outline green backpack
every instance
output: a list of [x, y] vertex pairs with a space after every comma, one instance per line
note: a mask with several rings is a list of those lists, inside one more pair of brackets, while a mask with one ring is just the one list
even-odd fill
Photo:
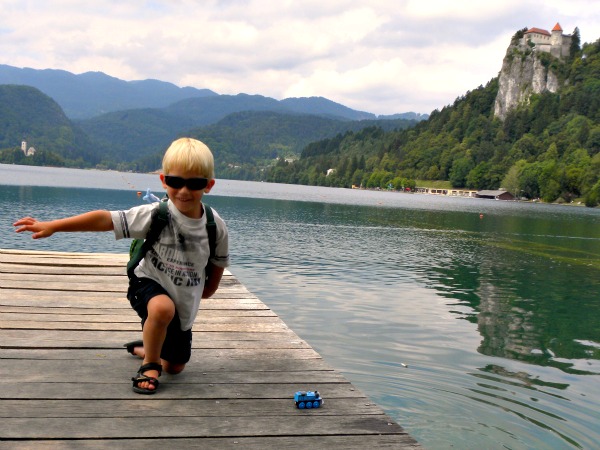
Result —
[[[151, 224], [145, 239], [134, 239], [131, 244], [129, 253], [130, 257], [127, 266], [127, 274], [129, 278], [132, 278], [135, 269], [147, 252], [157, 240], [162, 231], [167, 224], [169, 215], [168, 210], [168, 205], [166, 201], [161, 201], [158, 208], [153, 211]], [[216, 245], [216, 224], [214, 220], [214, 215], [211, 208], [207, 205], [203, 203], [207, 221], [206, 225], [209, 241], [210, 257], [214, 257]]]

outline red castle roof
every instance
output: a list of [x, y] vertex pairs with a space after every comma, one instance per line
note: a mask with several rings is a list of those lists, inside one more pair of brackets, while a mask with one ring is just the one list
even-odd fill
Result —
[[534, 27], [535, 28], [531, 28], [525, 33], [529, 34], [530, 33], [535, 33], [550, 36], [551, 34], [546, 30]]
[[557, 22], [553, 29], [551, 30], [554, 31], [560, 31], [562, 32], [563, 30], [558, 22]]

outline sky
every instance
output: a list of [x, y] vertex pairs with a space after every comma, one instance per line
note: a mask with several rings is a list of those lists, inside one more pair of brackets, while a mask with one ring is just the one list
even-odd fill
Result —
[[93, 2], [70, 0], [0, 0], [0, 64], [38, 69], [59, 69], [78, 74], [95, 70], [126, 81], [152, 79], [170, 82], [181, 87], [208, 88], [219, 94], [256, 94], [276, 98], [321, 96], [351, 108], [380, 115], [409, 112], [427, 113], [453, 103], [455, 99], [498, 76], [511, 37], [520, 29], [534, 27], [551, 30], [558, 21], [567, 35], [578, 26], [582, 43], [600, 39], [600, 0], [369, 0], [206, 0], [108, 0]]

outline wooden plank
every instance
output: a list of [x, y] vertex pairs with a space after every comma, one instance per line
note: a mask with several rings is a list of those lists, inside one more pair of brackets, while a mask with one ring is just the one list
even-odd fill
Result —
[[[114, 293], [103, 292], [85, 293], [85, 297], [82, 293], [59, 291], [36, 291], [24, 293], [22, 291], [18, 293], [0, 288], [0, 306], [45, 306], [59, 308], [75, 307], [82, 308], [96, 308], [100, 305], [105, 305], [111, 308], [120, 308], [131, 310], [129, 303], [124, 294], [116, 297]], [[200, 310], [212, 309], [231, 310], [268, 310], [269, 308], [257, 298], [252, 296], [243, 296], [235, 297], [222, 293], [207, 299], [202, 299]]]
[[[56, 275], [63, 275], [65, 271], [65, 266], [61, 267], [53, 265], [38, 265], [14, 264], [10, 265], [4, 264], [0, 264], [0, 274], [8, 275], [9, 274], [18, 274], [16, 275], [27, 274]], [[125, 265], [109, 266], [88, 266], [74, 265], [69, 267], [69, 275], [88, 275], [121, 276], [125, 274], [126, 270]]]
[[[46, 275], [30, 275], [0, 274], [0, 284], [3, 289], [14, 289], [38, 291], [46, 291], [51, 290], [58, 291], [99, 292], [122, 293], [127, 292], [128, 282], [127, 278], [122, 276], [94, 277], [81, 277], [74, 275], [70, 276]], [[229, 288], [229, 294], [248, 294], [247, 289], [239, 285], [235, 285]]]
[[[216, 438], [174, 439], [122, 439], [118, 441], [119, 447], [131, 450], [162, 450], [176, 446], [183, 449], [257, 450], [274, 449], [283, 450], [296, 449], [320, 449], [325, 448], [351, 450], [380, 449], [405, 449], [422, 448], [408, 435], [362, 435], [359, 440], [356, 436], [302, 436], [298, 432], [292, 436], [238, 437]], [[49, 441], [35, 440], [35, 449], [44, 450], [70, 449], [74, 448], [88, 450], [94, 450], [110, 448], [106, 440], [55, 440]], [[10, 445], [12, 450], [31, 450], [31, 444], [26, 442], [11, 441]]]
[[[92, 313], [80, 314], [42, 313], [2, 312], [0, 308], [2, 315], [2, 319], [8, 322], [14, 321], [18, 322], [22, 322], [33, 319], [37, 322], [80, 322], [82, 321], [96, 323], [113, 323], [118, 321], [139, 323], [139, 317], [132, 311], [126, 314], [121, 313], [111, 314]], [[251, 323], [263, 325], [280, 326], [287, 328], [282, 320], [276, 316], [250, 316], [246, 315], [242, 316], [237, 315], [233, 316], [224, 315], [222, 311], [211, 311], [212, 315], [200, 313], [197, 320], [197, 324], [240, 324]]]
[[16, 263], [24, 265], [38, 266], [49, 265], [60, 267], [90, 266], [95, 267], [122, 267], [127, 264], [127, 259], [123, 258], [116, 258], [110, 255], [104, 256], [99, 255], [88, 257], [84, 254], [80, 256], [74, 255], [76, 254], [63, 256], [59, 255], [38, 256], [20, 255], [8, 255], [0, 253], [0, 263], [4, 265], [8, 263]]
[[53, 281], [49, 280], [42, 282], [29, 281], [25, 280], [21, 281], [17, 279], [7, 279], [0, 277], [0, 283], [3, 287], [9, 289], [23, 289], [35, 291], [42, 291], [46, 290], [63, 291], [93, 292], [97, 291], [122, 294], [127, 288], [127, 284], [126, 280], [120, 279], [113, 281], [106, 281], [103, 283], [88, 283], [86, 280], [80, 279], [76, 282], [68, 283], [60, 281]]
[[[144, 416], [162, 416], [167, 409], [172, 416], [182, 418], [190, 416], [215, 417], [226, 417], [232, 415], [241, 415], [251, 417], [258, 415], [281, 416], [295, 416], [299, 413], [293, 406], [291, 399], [264, 399], [259, 402], [252, 399], [190, 400], [183, 402], [175, 402], [158, 398], [154, 398], [152, 402], [141, 400], [97, 400], [93, 402], [86, 400], [7, 400], [3, 401], [4, 410], [0, 412], [0, 418], [59, 418], [63, 417], [102, 418], [109, 418], [114, 416], [114, 411], [118, 411], [119, 417], [139, 417], [141, 412]], [[370, 402], [365, 398], [327, 398], [323, 407], [310, 412], [322, 416], [357, 415], [380, 415], [384, 412], [375, 404]]]
[[[116, 315], [122, 317], [125, 315], [135, 317], [139, 322], [139, 319], [134, 311], [127, 305], [127, 308], [88, 308], [70, 307], [60, 308], [33, 306], [4, 306], [0, 305], [0, 314], [12, 313], [33, 314], [46, 314], [50, 315], [57, 314], [62, 314], [84, 316], [105, 315], [109, 316]], [[271, 309], [257, 310], [227, 310], [225, 311], [217, 309], [201, 309], [197, 320], [201, 321], [208, 320], [217, 320], [223, 318], [231, 319], [236, 318], [279, 318]]]
[[[124, 271], [115, 272], [104, 275], [96, 273], [85, 276], [79, 273], [67, 272], [63, 269], [54, 273], [36, 273], [38, 272], [28, 273], [0, 272], [0, 281], [4, 282], [15, 281], [23, 281], [25, 284], [18, 289], [27, 289], [29, 282], [38, 282], [40, 283], [53, 282], [69, 284], [69, 283], [85, 281], [95, 285], [97, 284], [117, 281], [123, 283], [127, 284], [128, 280]], [[227, 288], [232, 291], [237, 291], [248, 292], [248, 290], [239, 282], [231, 278], [225, 277], [222, 281], [220, 288]]]
[[[22, 329], [33, 330], [37, 329], [52, 330], [63, 330], [67, 329], [73, 331], [98, 330], [135, 331], [139, 329], [139, 322], [134, 321], [126, 322], [109, 322], [105, 323], [89, 322], [62, 321], [58, 322], [46, 321], [14, 321], [0, 320], [0, 329]], [[221, 324], [195, 323], [192, 328], [193, 331], [204, 332], [241, 332], [270, 333], [278, 332], [288, 327], [283, 324], [270, 324], [252, 323], [248, 320], [246, 323], [232, 324]]]
[[[15, 382], [2, 382], [2, 390], [0, 390], [0, 399], [61, 399], [65, 400], [76, 399], [84, 400], [113, 399], [139, 399], [139, 394], [134, 393], [131, 389], [131, 376], [136, 374], [136, 365], [132, 375], [131, 371], [123, 372], [119, 382], [105, 382], [105, 375], [110, 371], [105, 370], [96, 376], [95, 381], [90, 383], [70, 382], [23, 383]], [[293, 394], [300, 389], [306, 389], [304, 384], [286, 383], [270, 384], [266, 383], [244, 384], [213, 384], [174, 382], [175, 376], [163, 375], [161, 379], [160, 398], [164, 400], [169, 399], [187, 400], [194, 399], [207, 399], [220, 400], [228, 398], [241, 399], [288, 399], [293, 398]], [[328, 384], [316, 382], [309, 387], [319, 390], [326, 398], [365, 398], [364, 394], [357, 391], [349, 382]]]
[[[121, 317], [113, 316], [111, 317], [100, 317], [93, 320], [82, 321], [78, 319], [69, 319], [62, 317], [40, 317], [33, 321], [20, 321], [15, 319], [5, 320], [0, 320], [0, 329], [9, 330], [25, 329], [30, 330], [68, 330], [73, 331], [96, 330], [135, 331], [140, 328], [140, 319], [136, 316]], [[233, 318], [206, 319], [197, 321], [191, 329], [195, 332], [275, 333], [288, 329], [286, 323], [268, 318], [255, 317], [257, 318], [237, 317]]]
[[[231, 371], [236, 370], [268, 372], [273, 371], [329, 371], [333, 369], [312, 349], [298, 349], [293, 351], [277, 349], [268, 349], [257, 351], [245, 349], [194, 349], [188, 367], [184, 373], [187, 374], [192, 371], [202, 374], [213, 371]], [[58, 360], [65, 364], [83, 363], [85, 361], [101, 361], [105, 363], [123, 357], [124, 349], [118, 350], [108, 350], [100, 349], [96, 351], [75, 349], [29, 350], [21, 350], [7, 349], [0, 351], [0, 358], [14, 360], [27, 357], [31, 360], [53, 361]], [[128, 355], [129, 363], [135, 371], [140, 363], [138, 359]], [[9, 371], [12, 365], [7, 364]]]
[[[257, 333], [253, 333], [252, 339], [246, 339], [234, 340], [231, 338], [220, 340], [212, 339], [212, 334], [206, 339], [195, 338], [192, 344], [192, 348], [209, 349], [224, 349], [251, 350], [258, 355], [264, 356], [263, 350], [268, 350], [277, 349], [290, 351], [296, 349], [306, 349], [307, 353], [314, 352], [305, 342], [300, 340], [296, 341], [292, 340], [288, 337], [280, 335], [274, 339], [275, 333], [261, 336]], [[40, 348], [51, 349], [82, 348], [83, 342], [74, 335], [70, 340], [56, 343], [49, 342], [47, 347], [38, 346]], [[102, 341], [96, 341], [94, 345], [90, 344], [87, 348], [93, 348], [99, 350], [105, 350], [109, 344]], [[1, 354], [10, 349], [9, 342], [2, 344]], [[130, 340], [140, 339], [141, 333], [130, 336]], [[18, 345], [15, 345], [11, 348], [22, 348]], [[26, 339], [22, 339], [21, 343], [26, 344]], [[19, 344], [17, 340], [14, 344]]]
[[[109, 329], [103, 330], [24, 330], [20, 329], [6, 330], [0, 329], [0, 353], [2, 348], [7, 348], [9, 339], [17, 339], [30, 340], [31, 344], [25, 347], [37, 346], [46, 340], [57, 343], [68, 342], [82, 343], [78, 348], [86, 348], [82, 345], [96, 344], [90, 348], [117, 348], [126, 342], [141, 338], [141, 325], [134, 331], [118, 331]], [[266, 349], [271, 342], [279, 348], [310, 348], [308, 344], [297, 336], [292, 330], [287, 329], [272, 333], [238, 332], [193, 332], [193, 346], [213, 344], [217, 345], [239, 342], [245, 342], [249, 345], [263, 345]], [[61, 344], [55, 346], [61, 349]]]
[[260, 416], [248, 417], [238, 416], [218, 417], [186, 417], [186, 420], [165, 420], [169, 413], [165, 412], [165, 417], [128, 417], [96, 418], [92, 420], [85, 418], [70, 418], [66, 421], [62, 418], [3, 418], [3, 426], [0, 430], [0, 439], [63, 439], [67, 438], [82, 439], [102, 439], [147, 438], [150, 429], [153, 438], [195, 438], [245, 436], [249, 437], [281, 435], [288, 436], [296, 436], [300, 433], [305, 436], [342, 435], [404, 434], [400, 426], [381, 415], [326, 416], [315, 414], [305, 414], [309, 411], [299, 411], [293, 420], [280, 420], [266, 413]]
[[12, 255], [16, 256], [20, 255], [25, 256], [32, 256], [52, 258], [57, 256], [66, 257], [79, 258], [87, 260], [97, 258], [103, 258], [108, 257], [116, 259], [122, 258], [127, 260], [129, 256], [125, 253], [108, 253], [96, 252], [92, 253], [76, 252], [64, 252], [58, 251], [36, 250], [10, 249], [0, 249], [0, 255]]
[[[65, 361], [55, 360], [19, 360], [11, 362], [10, 368], [0, 366], [0, 375], [4, 383], [56, 383], [56, 379], [63, 383], [88, 383], [99, 382], [98, 374], [102, 372], [102, 383], [128, 383], [130, 379], [136, 372], [141, 361], [133, 357], [123, 358], [110, 361], [110, 370], [107, 370], [107, 362], [102, 360], [90, 360], [80, 364], [69, 364], [69, 370], [65, 372]], [[202, 364], [192, 364], [188, 369], [177, 376], [163, 376], [171, 383], [226, 384], [300, 384], [308, 382], [315, 383], [349, 383], [342, 375], [332, 370], [311, 370], [307, 369], [302, 371], [248, 371], [245, 366], [246, 360], [238, 359], [236, 364], [231, 364], [228, 370], [209, 371]]]

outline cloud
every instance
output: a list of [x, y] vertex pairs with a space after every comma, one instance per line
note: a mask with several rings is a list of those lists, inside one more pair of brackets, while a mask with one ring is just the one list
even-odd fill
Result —
[[558, 20], [568, 34], [578, 25], [584, 43], [594, 41], [600, 36], [600, 2], [579, 0], [569, 1], [492, 0], [485, 2], [470, 0], [450, 2], [442, 0], [374, 0], [358, 2], [351, 0], [282, 0], [275, 3], [265, 0], [170, 0], [83, 2], [72, 0], [39, 1], [3, 0], [0, 5], [0, 63], [23, 67], [63, 69], [76, 73], [100, 71], [125, 80], [154, 78], [185, 86], [211, 89], [224, 94], [248, 93], [265, 95], [280, 99], [291, 96], [322, 96], [354, 108], [380, 114], [411, 111], [426, 113], [446, 105], [497, 75], [511, 37], [519, 28], [536, 26], [551, 29]]

